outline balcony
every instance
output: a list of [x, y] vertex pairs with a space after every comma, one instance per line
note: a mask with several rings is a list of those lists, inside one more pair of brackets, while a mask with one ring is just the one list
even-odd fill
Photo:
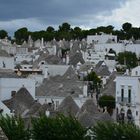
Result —
[[117, 103], [123, 106], [129, 106], [127, 107], [132, 106], [136, 106], [136, 103], [133, 101], [129, 102], [127, 97], [125, 97], [124, 96], [123, 101], [122, 101], [121, 97], [117, 97], [117, 99], [116, 103]]

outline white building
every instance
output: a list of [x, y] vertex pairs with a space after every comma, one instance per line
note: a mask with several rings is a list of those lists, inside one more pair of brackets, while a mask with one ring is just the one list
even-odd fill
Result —
[[33, 79], [21, 78], [14, 78], [4, 77], [2, 78], [1, 76], [0, 81], [0, 99], [1, 101], [6, 100], [11, 98], [11, 94], [14, 92], [17, 92], [20, 88], [24, 86], [29, 91], [33, 98], [35, 98], [35, 81]]
[[3, 116], [8, 115], [13, 115], [13, 114], [7, 106], [1, 101], [0, 102], [0, 114], [5, 115]]
[[50, 79], [45, 79], [42, 84], [38, 87], [36, 89], [36, 98], [41, 104], [48, 103], [53, 103], [55, 108], [56, 109], [66, 97], [71, 95], [78, 106], [81, 107], [85, 101], [89, 98], [88, 94], [87, 83], [85, 83], [81, 81], [79, 81], [75, 72], [72, 67], [69, 67], [68, 69], [63, 76], [58, 76], [50, 77]]
[[132, 70], [132, 75], [118, 76], [116, 78], [116, 108], [117, 118], [118, 120], [122, 120], [130, 122], [134, 122], [136, 125], [140, 126], [140, 92], [140, 73], [139, 73], [140, 71], [136, 71], [139, 70], [139, 67], [136, 68]]
[[48, 69], [48, 72], [49, 76], [54, 76], [58, 75], [62, 76], [67, 70], [69, 67], [69, 65], [47, 65]]
[[97, 43], [102, 44], [107, 43], [111, 41], [112, 42], [117, 43], [117, 36], [110, 34], [106, 34], [102, 33], [101, 35], [88, 35], [87, 38], [87, 43], [90, 44], [92, 43], [99, 44]]
[[0, 68], [5, 69], [14, 69], [14, 57], [12, 57], [0, 56]]

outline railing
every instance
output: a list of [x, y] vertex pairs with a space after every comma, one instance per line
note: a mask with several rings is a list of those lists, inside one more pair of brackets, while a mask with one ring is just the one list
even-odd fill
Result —
[[124, 96], [123, 101], [121, 97], [117, 97], [116, 103], [119, 103], [121, 105], [131, 106], [135, 106], [136, 104], [136, 103], [132, 101], [130, 103], [127, 97], [125, 97]]

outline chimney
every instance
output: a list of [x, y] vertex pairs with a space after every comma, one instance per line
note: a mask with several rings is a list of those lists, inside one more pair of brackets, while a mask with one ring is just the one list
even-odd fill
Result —
[[69, 62], [69, 54], [66, 54], [66, 63], [68, 66]]
[[88, 95], [88, 89], [87, 82], [85, 82], [83, 88], [83, 93], [84, 97], [87, 97]]
[[11, 91], [11, 97], [14, 97], [16, 95], [16, 91]]
[[50, 115], [50, 111], [46, 110], [46, 116], [49, 117]]
[[44, 78], [48, 78], [48, 67], [46, 65], [43, 70], [44, 76]]

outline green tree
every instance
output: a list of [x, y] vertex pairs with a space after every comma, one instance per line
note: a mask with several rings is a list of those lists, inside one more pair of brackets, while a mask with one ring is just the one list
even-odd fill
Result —
[[127, 22], [122, 25], [122, 29], [126, 32], [129, 32], [132, 27], [132, 24]]
[[21, 44], [24, 42], [22, 41], [27, 41], [28, 39], [29, 33], [27, 28], [26, 27], [22, 27], [24, 28], [21, 28], [16, 31], [15, 30], [14, 36], [16, 40], [17, 44]]
[[80, 27], [76, 27], [74, 28], [72, 34], [73, 32], [73, 38], [76, 39], [81, 39], [81, 35], [82, 31]]
[[107, 110], [110, 115], [112, 115], [113, 111], [113, 110], [115, 107], [115, 98], [112, 96], [106, 95], [104, 95], [100, 97], [98, 101], [99, 106], [102, 108], [107, 107]]
[[4, 30], [0, 30], [0, 38], [3, 39], [6, 37], [8, 37], [8, 33]]
[[92, 81], [92, 89], [97, 91], [101, 86], [101, 82], [103, 82], [101, 80], [93, 70], [92, 72], [90, 72], [85, 78], [84, 76], [84, 81]]
[[49, 27], [45, 30], [50, 33], [51, 33], [55, 31], [55, 29], [51, 26], [47, 26]]
[[115, 108], [115, 98], [112, 96], [108, 95], [104, 95], [99, 98], [99, 103], [100, 107], [104, 107]]
[[62, 31], [67, 32], [71, 31], [71, 25], [69, 23], [65, 22], [66, 23], [61, 23], [63, 24], [59, 26], [59, 31]]
[[63, 24], [59, 26], [59, 28], [57, 32], [57, 37], [56, 37], [58, 40], [66, 38], [64, 39], [69, 40], [71, 40], [73, 38], [71, 26], [69, 23], [65, 22], [66, 23], [61, 23]]
[[80, 123], [74, 118], [70, 117], [65, 117], [62, 115], [60, 115], [54, 118], [47, 117], [45, 116], [41, 116], [40, 118], [34, 119], [32, 121], [33, 126], [32, 130], [33, 138], [35, 140], [50, 140], [54, 139], [59, 140], [67, 140], [65, 139], [72, 140], [81, 140], [85, 139], [86, 129], [82, 127]]
[[99, 122], [101, 123], [97, 123], [97, 125], [92, 128], [91, 131], [92, 138], [95, 140], [139, 140], [140, 138], [140, 128], [137, 127], [137, 126], [130, 124], [120, 124], [108, 122]]
[[10, 140], [29, 140], [30, 138], [30, 131], [27, 129], [25, 129], [24, 122], [21, 117], [16, 117], [18, 118], [11, 116], [13, 117], [8, 116], [4, 117], [5, 116], [0, 116], [0, 126], [8, 138]]
[[127, 68], [133, 68], [137, 66], [138, 64], [138, 59], [135, 53], [127, 51], [123, 52], [118, 53], [118, 55], [117, 59], [119, 63], [119, 64], [126, 65]]

